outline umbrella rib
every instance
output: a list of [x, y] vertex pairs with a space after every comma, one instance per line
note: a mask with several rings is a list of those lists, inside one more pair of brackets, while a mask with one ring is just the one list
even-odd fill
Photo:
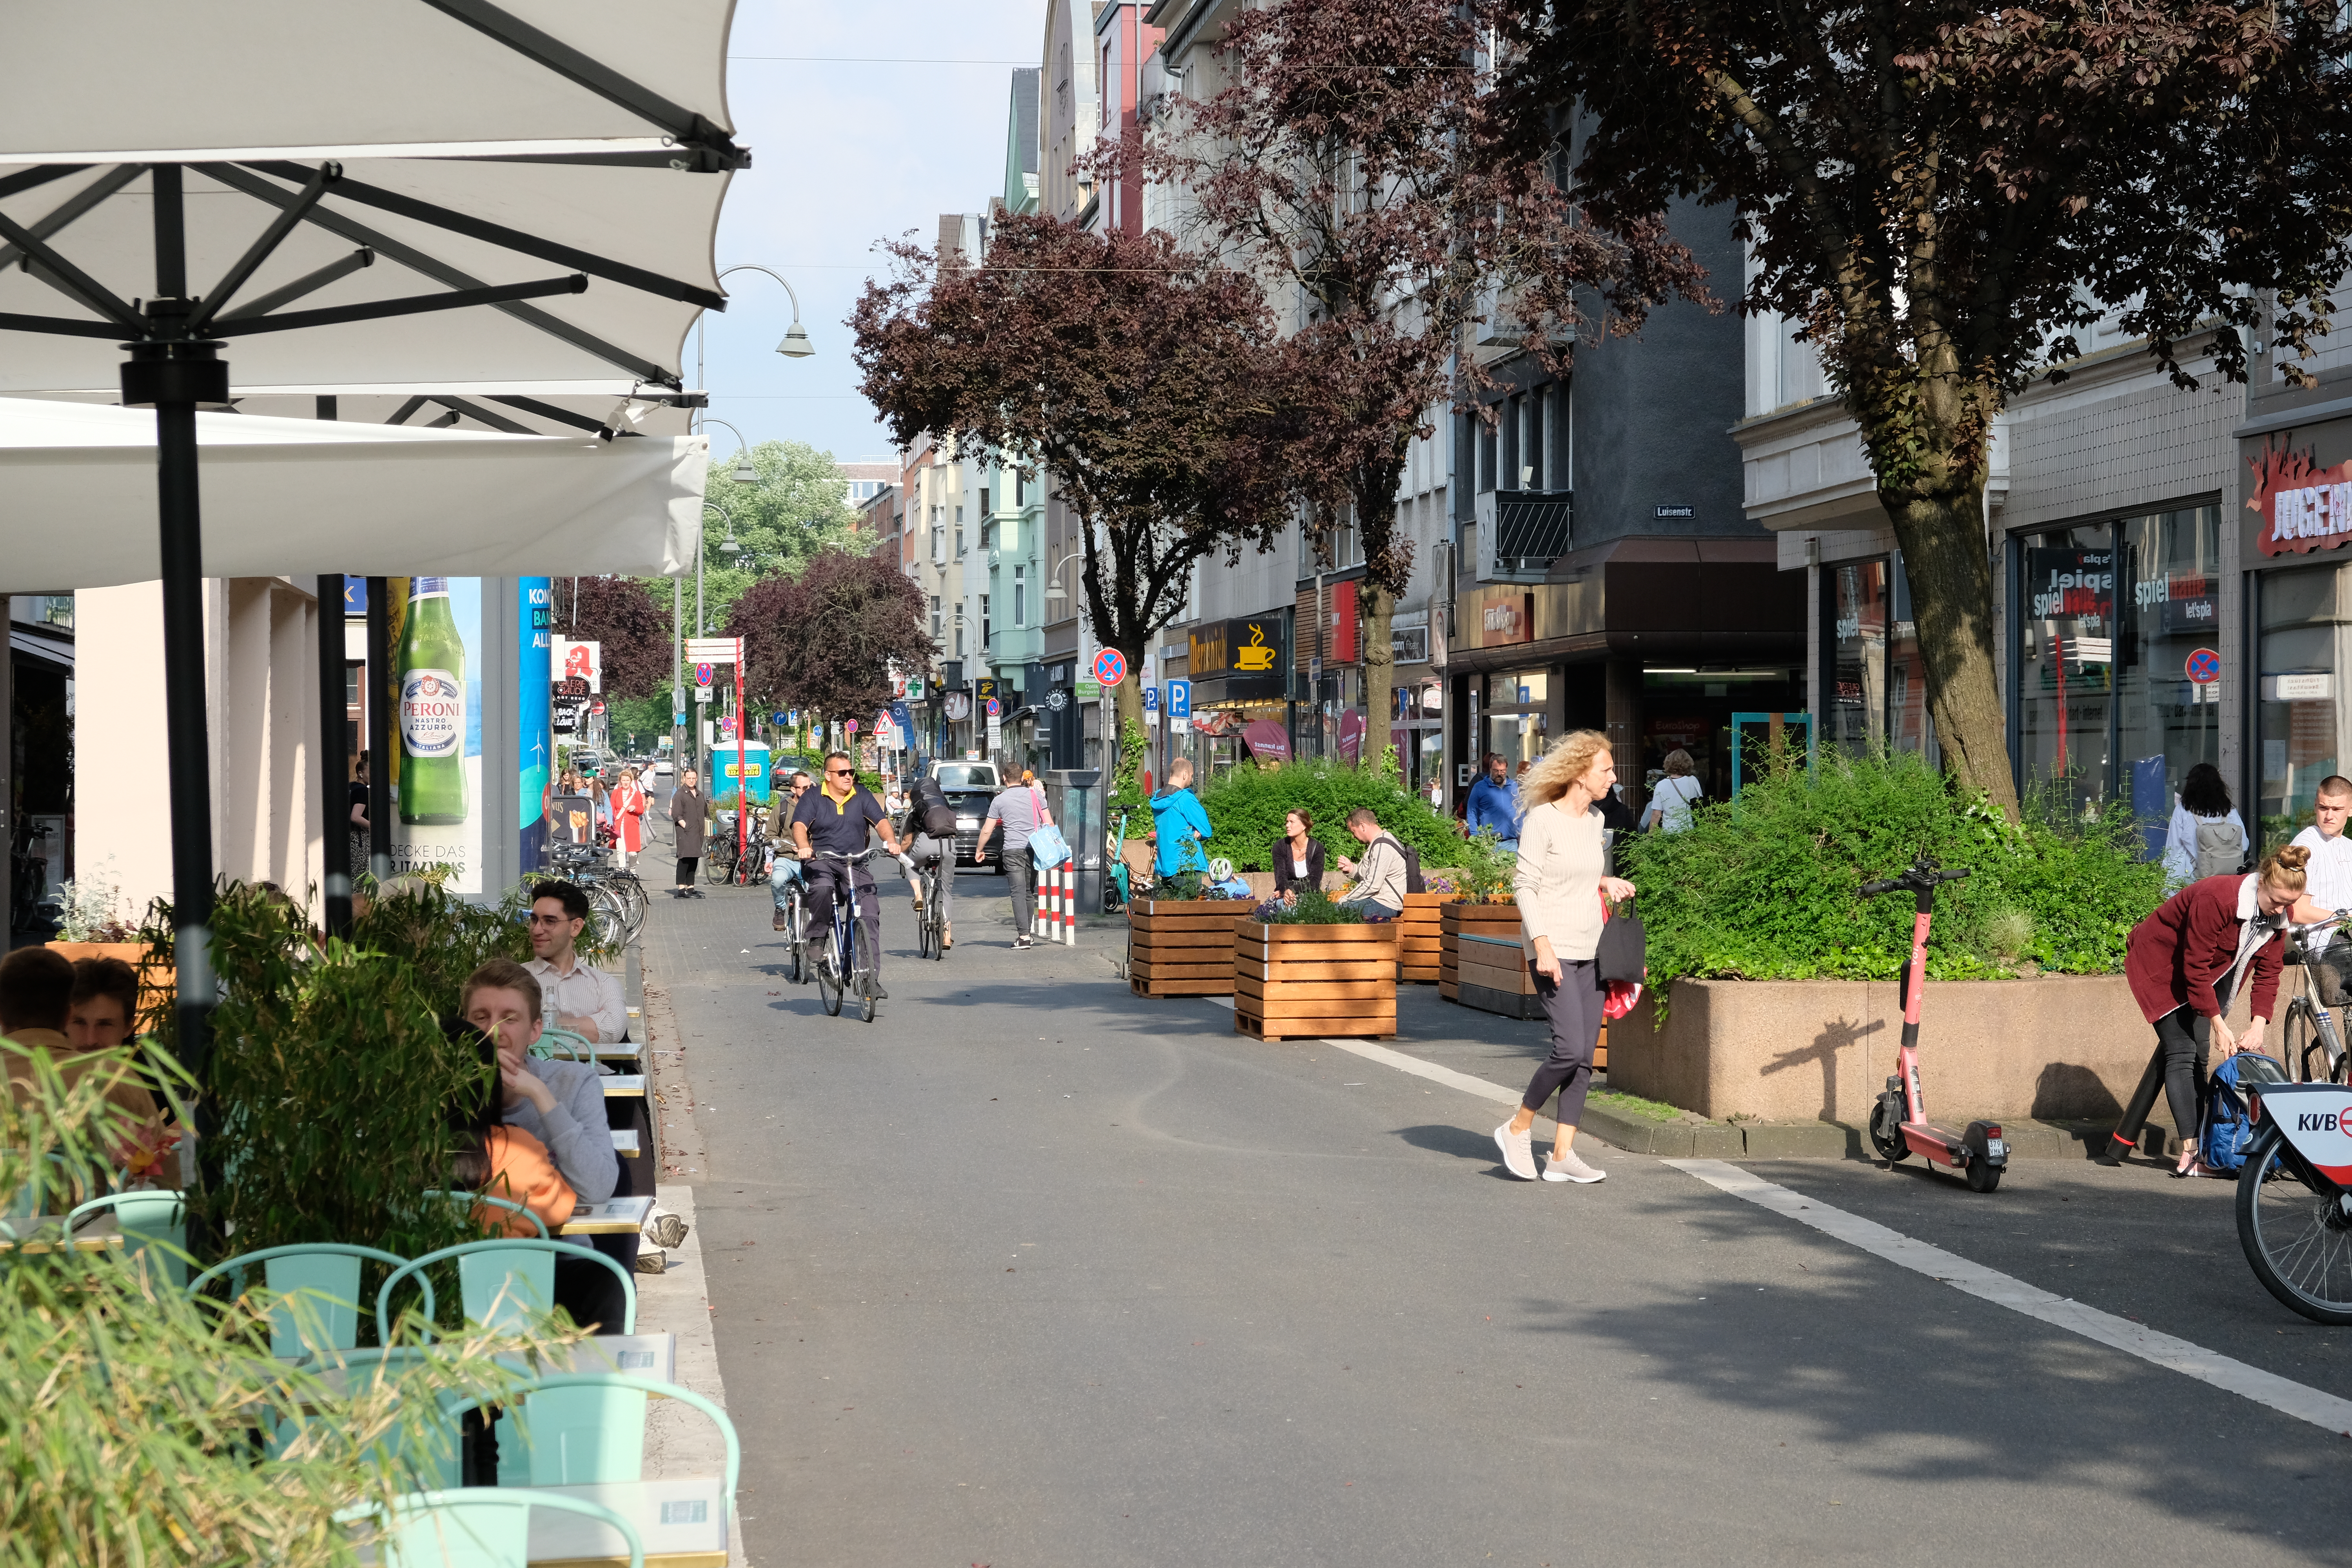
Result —
[[261, 295], [236, 309], [221, 313], [217, 321], [231, 321], [259, 316], [373, 264], [373, 251], [365, 246], [278, 289]]
[[84, 172], [93, 164], [50, 164], [37, 166], [0, 178], [0, 198], [5, 198], [73, 174]]
[[[663, 297], [723, 312], [727, 300], [723, 294], [446, 208], [353, 180], [343, 179], [333, 187], [336, 197], [380, 209]], [[300, 164], [271, 162], [244, 163], [245, 168], [292, 181], [309, 176]]]
[[749, 160], [724, 132], [698, 113], [667, 99], [560, 39], [482, 0], [422, 0], [425, 4], [470, 26], [559, 75], [654, 124], [678, 142], [709, 153], [719, 168], [735, 167]]
[[125, 331], [117, 323], [0, 312], [0, 331], [30, 331], [59, 335], [73, 335], [121, 339]]
[[[48, 238], [144, 173], [147, 165], [140, 164], [120, 164], [44, 216], [35, 220], [29, 226], [31, 232], [43, 239]], [[13, 245], [0, 246], [0, 270], [16, 263], [22, 253]]]
[[[525, 303], [509, 300], [495, 307], [511, 317], [625, 370], [639, 380], [675, 389], [680, 385], [678, 377], [653, 362], [639, 357]], [[453, 288], [483, 288], [483, 282], [409, 246], [333, 212], [314, 207], [305, 221], [376, 251], [400, 264]], [[211, 179], [267, 203], [282, 205], [292, 199], [291, 193], [234, 164], [198, 165]]]
[[148, 323], [131, 307], [45, 243], [29, 229], [0, 213], [0, 237], [5, 237], [32, 262], [37, 262], [42, 271], [35, 274], [100, 314], [112, 318], [119, 326], [138, 336], [146, 336]]
[[583, 292], [589, 280], [583, 275], [573, 274], [563, 278], [487, 288], [457, 290], [445, 294], [404, 297], [214, 323], [211, 330], [215, 336], [225, 337], [332, 325]]
[[314, 172], [304, 171], [308, 177], [291, 203], [283, 207], [227, 272], [190, 321], [188, 330], [191, 336], [201, 336], [206, 326], [236, 293], [341, 176], [341, 165], [329, 161]]
[[493, 395], [489, 400], [576, 428], [593, 433], [605, 434], [609, 427], [597, 419], [543, 401], [524, 396]]
[[465, 415], [500, 432], [513, 435], [532, 436], [538, 434], [526, 426], [486, 408], [478, 403], [465, 398], [444, 395], [436, 395], [432, 400], [455, 412]]

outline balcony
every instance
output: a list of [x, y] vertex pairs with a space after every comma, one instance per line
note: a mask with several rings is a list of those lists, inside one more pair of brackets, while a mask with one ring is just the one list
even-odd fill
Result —
[[1573, 491], [1495, 490], [1475, 498], [1481, 545], [1480, 579], [1503, 581], [1541, 581], [1554, 560], [1573, 549]]

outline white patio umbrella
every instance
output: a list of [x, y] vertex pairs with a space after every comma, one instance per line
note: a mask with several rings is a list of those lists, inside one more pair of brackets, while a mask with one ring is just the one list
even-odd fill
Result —
[[212, 871], [202, 658], [199, 408], [226, 406], [233, 388], [437, 386], [678, 388], [679, 347], [697, 310], [722, 308], [710, 251], [728, 174], [749, 161], [732, 141], [722, 81], [730, 0], [83, 0], [11, 8], [0, 53], [0, 391], [121, 388], [124, 405], [155, 410], [180, 1037], [192, 1066], [200, 1065], [215, 984], [208, 963]]

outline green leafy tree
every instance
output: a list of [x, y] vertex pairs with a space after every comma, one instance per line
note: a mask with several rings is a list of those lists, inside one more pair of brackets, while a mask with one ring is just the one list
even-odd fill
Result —
[[[708, 476], [707, 500], [723, 509], [740, 551], [730, 559], [722, 549], [730, 526], [718, 514], [705, 512], [703, 547], [705, 617], [714, 631], [727, 623], [735, 603], [757, 580], [776, 576], [797, 576], [811, 560], [827, 551], [849, 548], [858, 521], [833, 454], [801, 441], [765, 441], [750, 449], [758, 482], [741, 483], [731, 478], [736, 456], [714, 451]], [[658, 580], [657, 592], [666, 618], [671, 589], [667, 579]], [[686, 586], [688, 616], [692, 618], [692, 582]]]

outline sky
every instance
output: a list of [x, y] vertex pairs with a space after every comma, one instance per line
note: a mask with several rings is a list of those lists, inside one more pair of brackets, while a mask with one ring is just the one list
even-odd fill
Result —
[[[798, 438], [847, 461], [890, 457], [890, 442], [856, 388], [847, 318], [866, 279], [885, 271], [873, 245], [914, 228], [919, 244], [932, 246], [940, 213], [982, 211], [1002, 188], [1011, 71], [1039, 61], [1045, 0], [912, 0], [887, 8], [844, 0], [738, 0], [730, 50], [729, 102], [739, 142], [752, 150], [753, 167], [736, 175], [722, 206], [716, 255], [719, 268], [752, 262], [779, 271], [797, 293], [814, 355], [795, 361], [774, 353], [793, 319], [785, 289], [755, 271], [725, 279], [730, 308], [705, 317], [704, 377], [715, 457], [734, 449], [723, 419], [751, 442]], [[688, 385], [693, 382], [695, 344], [684, 349]]]

